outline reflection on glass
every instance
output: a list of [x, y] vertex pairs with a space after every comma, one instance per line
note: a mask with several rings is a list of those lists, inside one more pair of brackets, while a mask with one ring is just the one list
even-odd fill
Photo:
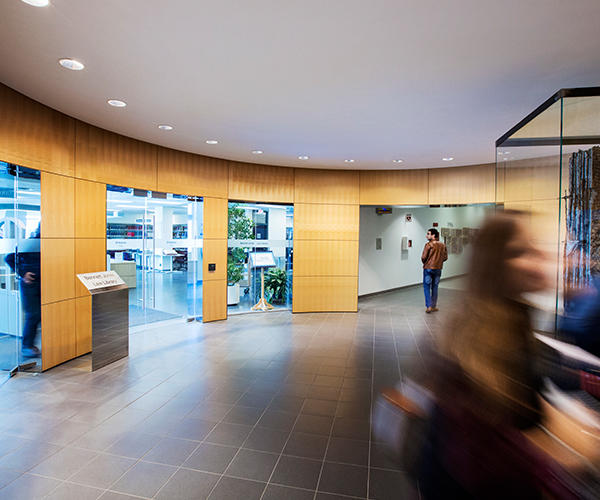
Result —
[[240, 203], [230, 202], [229, 206], [228, 241], [228, 265], [227, 270], [228, 292], [228, 313], [270, 310], [270, 305], [274, 309], [291, 309], [292, 299], [293, 247], [293, 206], [255, 203]]
[[112, 186], [107, 186], [107, 268], [116, 271], [129, 286], [129, 311], [130, 327], [184, 317], [191, 319], [202, 317], [202, 264], [203, 204], [200, 198]]
[[41, 314], [40, 217], [40, 172], [33, 170], [0, 162], [0, 371], [9, 372], [20, 366], [39, 369], [41, 364], [40, 337]]

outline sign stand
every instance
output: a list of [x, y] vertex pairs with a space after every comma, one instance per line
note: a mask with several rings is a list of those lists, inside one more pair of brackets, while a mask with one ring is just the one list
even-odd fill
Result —
[[115, 271], [104, 271], [100, 272], [76, 275], [92, 295], [92, 337], [91, 341], [92, 349], [92, 372], [122, 358], [128, 356], [129, 338], [129, 291], [128, 286]]
[[249, 262], [251, 267], [256, 268], [260, 268], [261, 274], [261, 299], [250, 309], [253, 311], [261, 310], [262, 311], [268, 311], [274, 309], [272, 305], [268, 303], [265, 298], [264, 275], [265, 268], [276, 267], [275, 260], [272, 252], [268, 251], [266, 252], [255, 252], [250, 254]]

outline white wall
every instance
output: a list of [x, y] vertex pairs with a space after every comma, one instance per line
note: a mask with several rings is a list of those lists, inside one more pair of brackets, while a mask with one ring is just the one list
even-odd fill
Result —
[[[443, 227], [479, 227], [486, 214], [492, 209], [492, 205], [471, 205], [473, 206], [436, 208], [422, 207], [412, 208], [394, 207], [392, 213], [387, 215], [376, 215], [374, 207], [360, 207], [359, 268], [359, 296], [405, 286], [422, 283], [422, 272], [421, 253], [426, 242], [425, 233], [437, 221], [439, 230]], [[466, 273], [470, 250], [470, 244], [460, 254], [449, 254], [448, 260], [444, 265], [443, 278], [460, 275]], [[412, 247], [405, 251], [401, 250], [401, 236], [407, 236], [412, 242]], [[382, 238], [382, 250], [376, 250], [375, 238]], [[412, 222], [406, 222], [406, 213], [412, 214]]]

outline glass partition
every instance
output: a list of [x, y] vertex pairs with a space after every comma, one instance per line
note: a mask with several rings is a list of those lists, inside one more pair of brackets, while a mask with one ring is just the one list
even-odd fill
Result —
[[116, 271], [130, 287], [130, 326], [137, 326], [176, 318], [199, 319], [202, 315], [202, 263], [203, 207], [202, 198], [113, 186], [107, 186], [107, 268]]
[[0, 162], [0, 369], [3, 374], [9, 374], [18, 367], [39, 369], [41, 365], [41, 270], [40, 247], [41, 204], [40, 175], [39, 171]]
[[528, 219], [531, 237], [546, 251], [549, 259], [547, 270], [553, 286], [548, 292], [531, 297], [533, 303], [548, 314], [548, 323], [556, 322], [561, 315], [568, 313], [574, 297], [588, 293], [600, 268], [600, 88], [563, 89], [549, 99], [499, 139], [496, 144], [497, 188], [497, 203], [500, 207], [522, 210]]
[[270, 204], [229, 202], [228, 247], [228, 313], [232, 314], [244, 312], [291, 309], [292, 303], [293, 251], [293, 206]]

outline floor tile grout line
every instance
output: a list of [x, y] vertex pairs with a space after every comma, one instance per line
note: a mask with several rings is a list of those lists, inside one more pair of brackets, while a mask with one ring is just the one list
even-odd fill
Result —
[[376, 328], [377, 308], [375, 308], [373, 313], [372, 344], [372, 354], [371, 375], [370, 402], [369, 425], [369, 441], [368, 458], [367, 481], [367, 485], [366, 498], [369, 499], [370, 495], [371, 469], [372, 455], [372, 433], [373, 421], [374, 401], [375, 395], [373, 394], [374, 388], [375, 357], [375, 336]]

